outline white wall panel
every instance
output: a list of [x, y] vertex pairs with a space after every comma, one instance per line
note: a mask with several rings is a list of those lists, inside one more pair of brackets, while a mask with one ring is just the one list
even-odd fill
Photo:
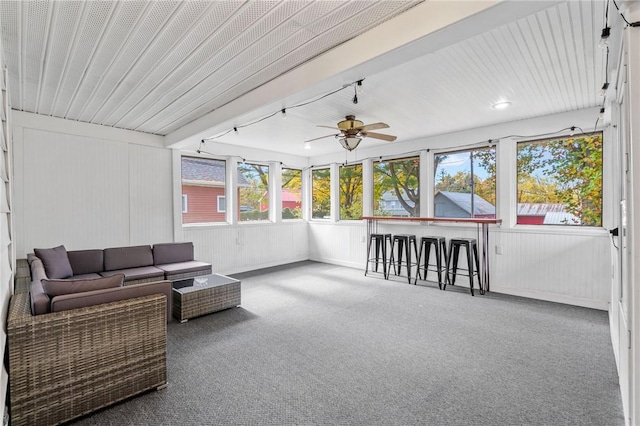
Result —
[[130, 227], [130, 244], [134, 245], [173, 241], [172, 169], [171, 158], [171, 150], [165, 149], [160, 149], [137, 145], [129, 145]]
[[17, 257], [24, 257], [36, 247], [50, 247], [63, 244], [69, 249], [100, 248], [128, 245], [173, 241], [171, 152], [155, 139], [142, 136], [138, 145], [138, 132], [112, 132], [110, 128], [21, 113], [19, 123], [14, 123], [15, 141], [15, 186], [18, 196], [15, 201], [17, 237]]
[[[598, 230], [528, 229], [505, 230], [491, 225], [489, 238], [490, 286], [492, 291], [607, 310], [610, 290], [610, 245], [608, 237]], [[309, 224], [309, 256], [311, 260], [353, 267], [364, 270], [367, 244], [361, 240], [366, 236], [366, 222], [334, 223], [317, 221]], [[480, 239], [479, 230], [475, 226], [379, 223], [378, 232], [397, 234], [416, 234], [419, 243], [420, 236], [439, 235], [448, 238], [463, 237]], [[469, 285], [466, 277], [457, 283], [463, 286]], [[497, 245], [502, 247], [503, 255], [495, 254]], [[459, 262], [465, 262], [461, 256]], [[479, 245], [480, 256], [482, 249]]]
[[199, 260], [213, 263], [213, 271], [225, 274], [236, 273], [305, 260], [309, 259], [309, 244], [307, 223], [302, 221], [293, 221], [277, 224], [272, 223], [264, 224], [243, 223], [234, 226], [228, 225], [199, 227], [195, 226], [183, 228], [183, 236], [185, 241], [193, 241], [195, 248], [195, 257]]
[[18, 257], [23, 256], [35, 247], [50, 247], [64, 244], [69, 249], [99, 248], [127, 244], [129, 239], [128, 154], [127, 144], [80, 136], [32, 129], [24, 129], [23, 139], [24, 149], [23, 173], [25, 197], [21, 212], [24, 216], [25, 226], [18, 247]]

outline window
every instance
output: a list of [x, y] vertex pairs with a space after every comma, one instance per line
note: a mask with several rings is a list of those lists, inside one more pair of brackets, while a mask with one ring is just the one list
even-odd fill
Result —
[[282, 186], [281, 190], [282, 208], [282, 219], [300, 219], [302, 216], [301, 212], [302, 188], [302, 171], [294, 169], [282, 168]]
[[416, 217], [420, 217], [419, 206], [419, 157], [411, 157], [413, 158], [374, 162], [373, 178], [374, 182], [373, 188], [374, 212], [375, 216]]
[[602, 226], [602, 132], [585, 136], [560, 138], [534, 141], [520, 142], [517, 148], [517, 224], [533, 224], [587, 226]]
[[316, 169], [311, 171], [312, 177], [312, 219], [330, 219], [330, 168], [324, 168], [322, 169]]
[[187, 213], [188, 211], [188, 201], [187, 196], [188, 195], [184, 194], [182, 196], [182, 213]]
[[[219, 196], [224, 199], [226, 191], [226, 162], [221, 160], [199, 158], [183, 156], [181, 160], [181, 180], [183, 205], [182, 224], [199, 223], [207, 223], [226, 222], [225, 209], [219, 210]], [[189, 208], [187, 211], [185, 203], [188, 198]]]
[[269, 170], [269, 166], [255, 164], [243, 163], [238, 163], [238, 170], [239, 213], [239, 221], [269, 220], [269, 194], [268, 190]]
[[435, 217], [460, 218], [496, 218], [496, 151], [494, 147], [476, 149], [437, 154], [434, 158], [435, 181], [434, 202]]
[[340, 199], [340, 220], [360, 220], [363, 211], [362, 200], [363, 187], [362, 178], [362, 165], [341, 166], [339, 175]]
[[217, 199], [217, 211], [222, 213], [226, 212], [226, 197], [224, 196], [218, 196]]

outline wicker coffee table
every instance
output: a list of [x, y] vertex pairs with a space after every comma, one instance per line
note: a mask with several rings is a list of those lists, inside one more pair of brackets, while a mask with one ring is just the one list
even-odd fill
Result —
[[206, 314], [238, 306], [241, 302], [241, 281], [219, 274], [211, 274], [175, 281], [173, 283], [173, 316], [181, 322], [185, 322], [189, 319]]

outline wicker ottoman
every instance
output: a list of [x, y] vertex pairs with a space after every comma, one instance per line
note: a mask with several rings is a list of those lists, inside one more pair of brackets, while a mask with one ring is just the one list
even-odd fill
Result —
[[237, 306], [241, 304], [241, 281], [219, 274], [210, 274], [186, 279], [173, 282], [173, 317], [182, 322], [186, 322], [188, 319]]

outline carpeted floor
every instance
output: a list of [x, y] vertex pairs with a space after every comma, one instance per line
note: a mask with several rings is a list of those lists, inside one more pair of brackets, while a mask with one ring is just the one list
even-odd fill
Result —
[[473, 297], [460, 285], [441, 292], [434, 283], [413, 286], [400, 279], [386, 281], [379, 277], [365, 277], [361, 270], [311, 262], [305, 262], [235, 276], [242, 280], [242, 306], [181, 323], [173, 322], [168, 325], [168, 389], [150, 392], [77, 421], [78, 425], [110, 424], [117, 425], [578, 425], [624, 425], [622, 407], [606, 312], [489, 293]]

